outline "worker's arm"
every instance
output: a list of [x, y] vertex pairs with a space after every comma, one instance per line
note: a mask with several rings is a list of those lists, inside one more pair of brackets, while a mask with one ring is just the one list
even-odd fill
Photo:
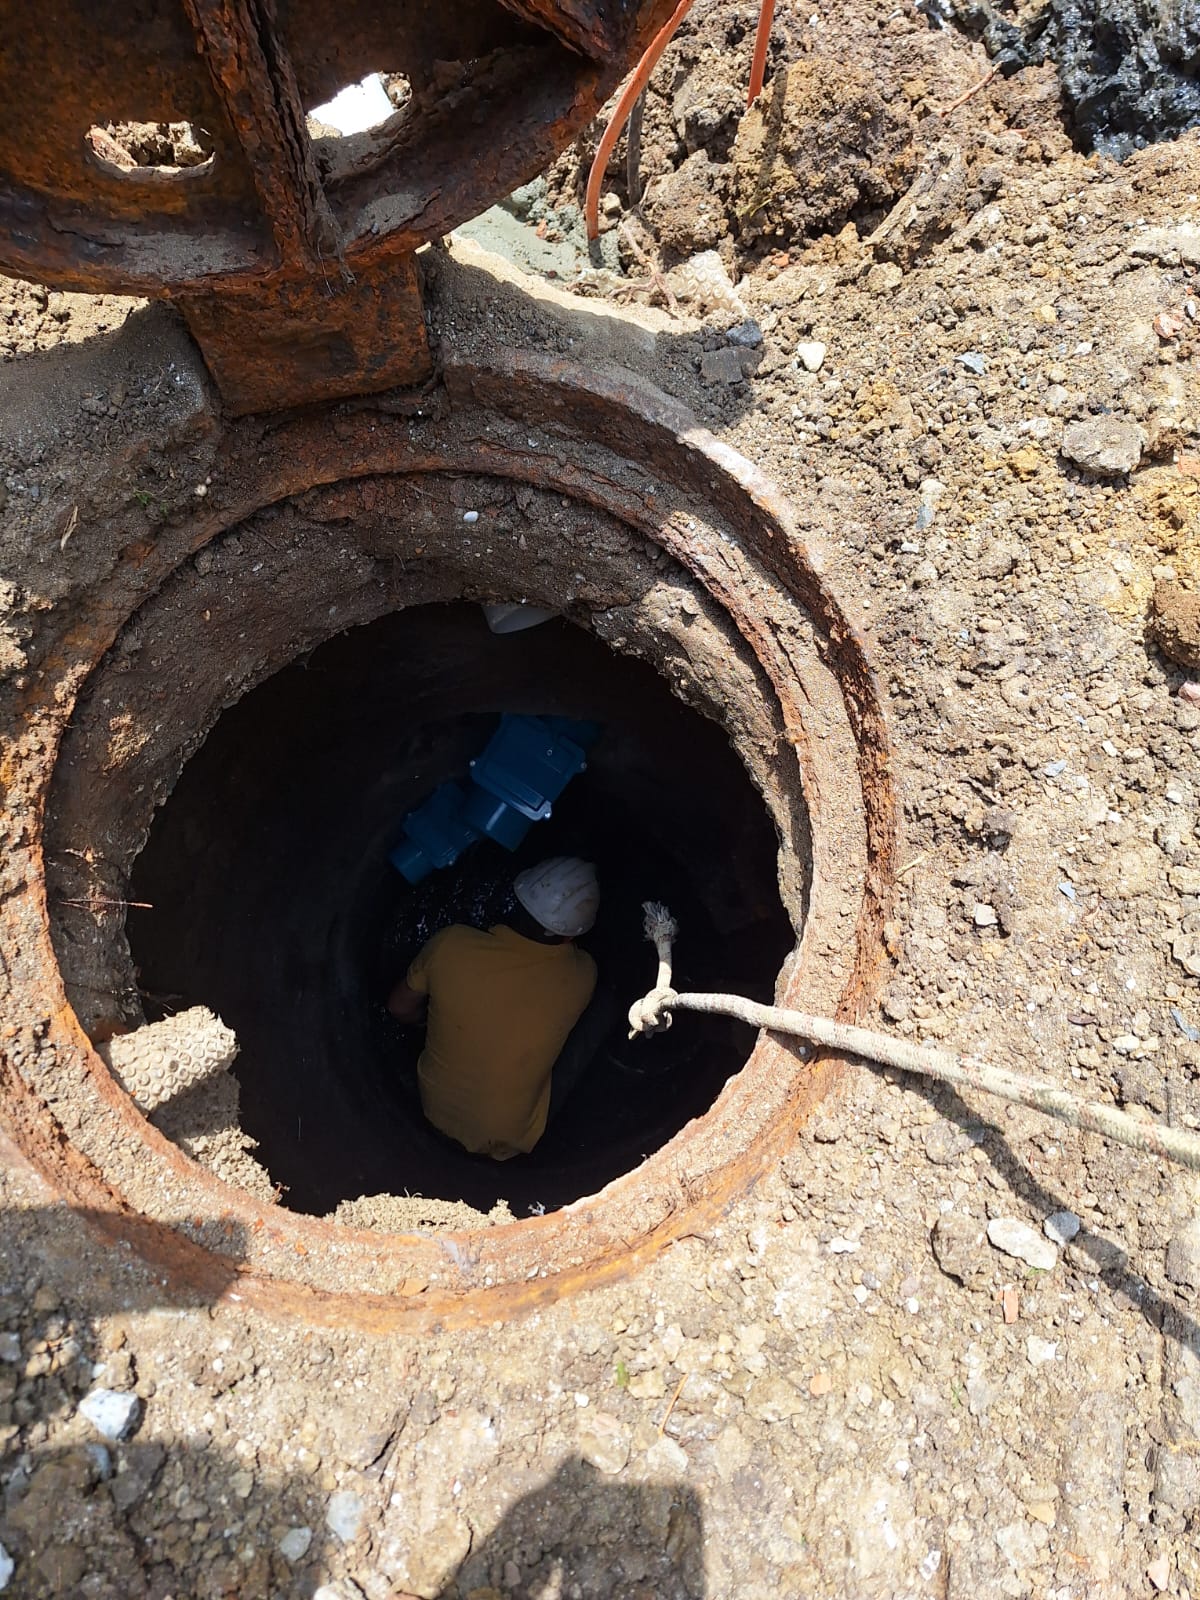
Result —
[[430, 983], [430, 968], [450, 930], [443, 930], [426, 943], [408, 969], [404, 978], [397, 981], [388, 997], [387, 1008], [391, 1015], [403, 1024], [420, 1025], [425, 1021]]
[[404, 978], [395, 984], [388, 997], [387, 1008], [391, 1015], [403, 1024], [419, 1024], [424, 1022], [428, 996], [412, 988]]

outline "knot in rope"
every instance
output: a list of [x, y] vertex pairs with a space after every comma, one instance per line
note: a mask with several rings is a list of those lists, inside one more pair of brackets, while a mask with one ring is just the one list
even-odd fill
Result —
[[654, 989], [631, 1005], [628, 1015], [631, 1039], [640, 1034], [650, 1035], [662, 1032], [671, 1026], [673, 1019], [670, 1009], [678, 997], [675, 990], [668, 986], [661, 986]]

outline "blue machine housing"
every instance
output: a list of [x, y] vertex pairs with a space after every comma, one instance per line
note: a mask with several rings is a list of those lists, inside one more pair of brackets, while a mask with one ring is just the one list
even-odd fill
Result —
[[416, 885], [436, 869], [451, 865], [479, 837], [488, 837], [511, 851], [520, 845], [535, 822], [545, 820], [572, 777], [586, 768], [586, 751], [601, 733], [600, 724], [564, 718], [503, 714], [497, 730], [480, 756], [471, 762], [469, 784], [445, 783], [402, 820], [403, 837], [390, 853], [389, 860], [409, 882]]

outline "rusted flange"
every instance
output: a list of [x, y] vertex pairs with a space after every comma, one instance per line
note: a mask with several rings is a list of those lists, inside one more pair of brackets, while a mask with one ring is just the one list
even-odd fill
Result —
[[[63, 736], [87, 671], [95, 669], [130, 617], [160, 590], [182, 557], [271, 506], [326, 485], [387, 496], [388, 483], [446, 474], [479, 474], [538, 486], [603, 511], [660, 548], [719, 604], [739, 649], [748, 650], [782, 736], [767, 757], [780, 786], [802, 782], [812, 833], [812, 873], [802, 940], [780, 986], [780, 999], [858, 1016], [876, 980], [895, 861], [897, 824], [880, 700], [861, 638], [843, 614], [775, 491], [756, 469], [701, 430], [680, 407], [646, 386], [536, 355], [512, 354], [485, 362], [450, 364], [439, 414], [405, 417], [370, 408], [238, 424], [226, 433], [202, 508], [186, 528], [186, 542], [141, 549], [94, 592], [87, 617], [42, 658], [44, 676], [24, 708], [39, 736], [14, 743], [5, 778], [42, 815]], [[4, 949], [16, 951], [4, 1021], [4, 1118], [16, 1141], [69, 1201], [131, 1238], [185, 1293], [225, 1293], [314, 1320], [381, 1327], [504, 1317], [591, 1283], [629, 1273], [680, 1235], [705, 1227], [782, 1151], [841, 1069], [833, 1058], [806, 1065], [766, 1036], [711, 1109], [631, 1174], [558, 1213], [476, 1232], [427, 1237], [358, 1232], [263, 1204], [200, 1169], [147, 1124], [95, 1055], [63, 988], [47, 915], [40, 828], [26, 843], [29, 870], [23, 886], [0, 905]], [[396, 566], [421, 573], [420, 535], [399, 519], [389, 535]], [[173, 732], [176, 764], [219, 708], [196, 707], [197, 726]], [[298, 632], [298, 647], [345, 624], [312, 617]], [[503, 593], [503, 555], [479, 582]]]
[[[672, 8], [669, 0], [456, 0], [456, 4], [293, 0], [278, 11], [273, 0], [157, 0], [124, 9], [69, 0], [53, 9], [0, 3], [0, 268], [61, 288], [178, 298], [231, 410], [246, 413], [424, 381], [432, 369], [412, 254], [542, 171], [598, 111]], [[405, 79], [408, 99], [379, 127], [349, 137], [311, 136], [305, 113], [374, 71]], [[146, 167], [120, 161], [121, 150], [103, 130], [105, 124], [185, 124], [209, 156], [190, 165]]]

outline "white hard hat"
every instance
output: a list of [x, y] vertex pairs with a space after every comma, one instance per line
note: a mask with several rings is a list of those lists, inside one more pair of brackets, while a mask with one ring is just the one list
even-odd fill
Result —
[[599, 888], [594, 865], [577, 857], [552, 857], [518, 874], [514, 881], [515, 894], [521, 905], [549, 932], [564, 937], [575, 937], [588, 931], [594, 924], [599, 904]]

